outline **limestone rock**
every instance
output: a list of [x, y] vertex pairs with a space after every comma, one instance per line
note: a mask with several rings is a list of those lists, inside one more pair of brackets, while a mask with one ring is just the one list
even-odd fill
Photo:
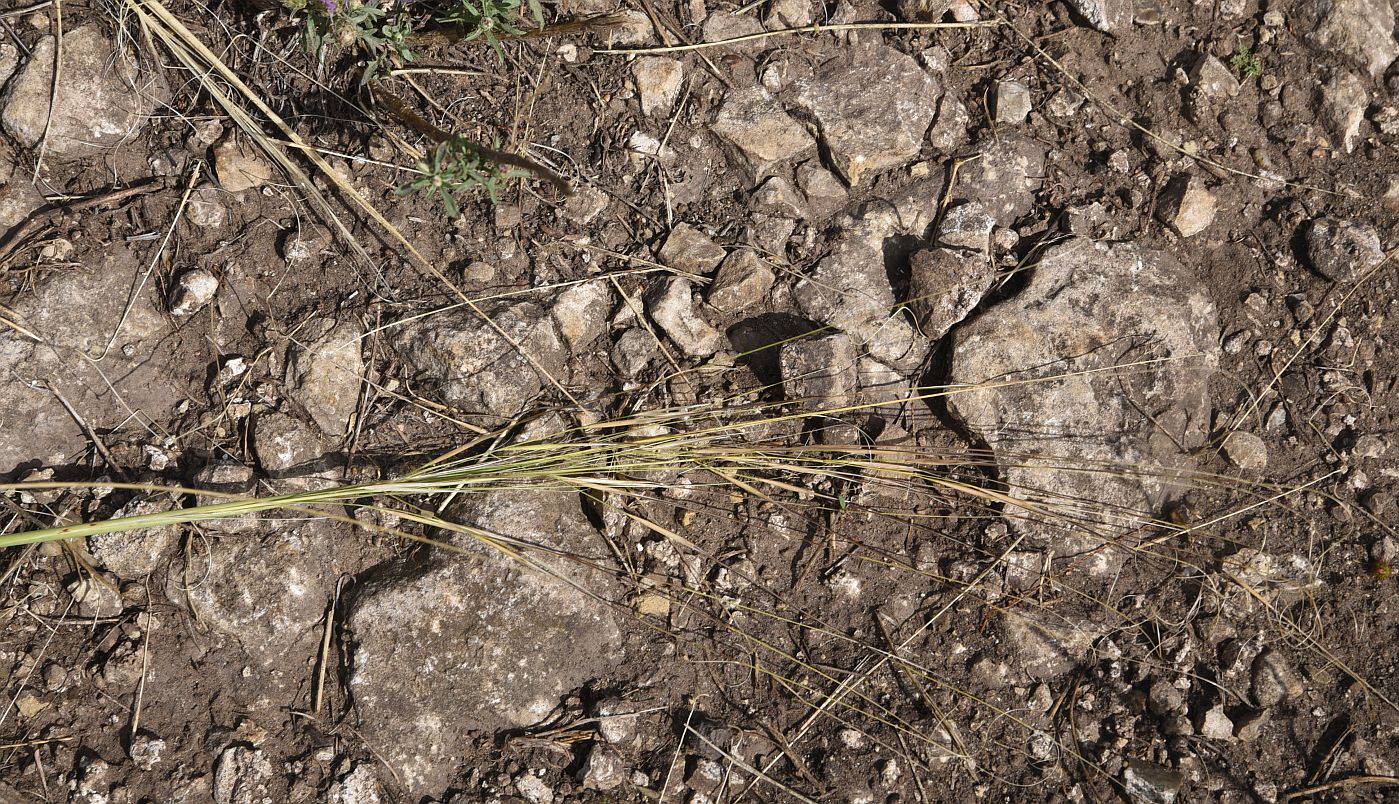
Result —
[[288, 356], [286, 374], [288, 396], [301, 406], [326, 435], [337, 437], [345, 435], [358, 406], [359, 392], [365, 369], [361, 345], [364, 331], [357, 321], [349, 317], [339, 322], [320, 320], [309, 325], [298, 334]]
[[857, 370], [858, 349], [848, 334], [838, 332], [809, 337], [785, 343], [780, 347], [779, 363], [786, 398], [808, 411], [818, 411], [848, 406], [854, 403], [859, 381]]
[[1309, 223], [1305, 235], [1306, 252], [1309, 261], [1315, 270], [1336, 282], [1348, 282], [1356, 280], [1383, 260], [1384, 255], [1378, 235], [1373, 228], [1349, 220], [1330, 218], [1319, 218]]
[[986, 144], [979, 149], [981, 157], [963, 166], [955, 191], [958, 200], [980, 201], [998, 225], [1008, 226], [1032, 209], [1035, 192], [1042, 186], [1045, 169], [1045, 146], [1026, 138], [1009, 136]]
[[972, 201], [950, 208], [938, 225], [937, 240], [940, 245], [953, 248], [964, 249], [985, 254], [990, 253], [990, 236], [996, 222], [994, 218], [982, 203]]
[[[204, 582], [186, 587], [172, 585], [167, 591], [174, 603], [182, 597], [198, 612], [201, 621], [222, 637], [240, 645], [247, 654], [270, 671], [291, 671], [315, 653], [320, 633], [319, 628], [341, 568], [326, 557], [337, 554], [338, 526], [323, 520], [301, 520], [283, 524], [262, 534], [229, 534], [214, 526], [207, 558], [198, 566]], [[274, 681], [300, 681], [300, 677], [291, 672], [291, 679], [278, 677]]]
[[1223, 450], [1230, 463], [1241, 470], [1258, 472], [1267, 467], [1268, 454], [1265, 442], [1257, 435], [1241, 431], [1236, 431], [1229, 434], [1222, 443]]
[[241, 143], [229, 137], [213, 148], [213, 162], [215, 173], [223, 190], [232, 193], [261, 188], [272, 181], [276, 174], [274, 168], [258, 153], [250, 146]]
[[752, 207], [754, 211], [794, 219], [803, 219], [806, 215], [806, 204], [788, 179], [781, 177], [771, 177], [760, 186], [753, 196]]
[[483, 312], [497, 325], [493, 327], [472, 309], [460, 309], [426, 318], [401, 329], [393, 344], [400, 357], [437, 386], [442, 400], [466, 412], [507, 419], [525, 409], [549, 380], [541, 371], [562, 381], [566, 349], [547, 311], [531, 302], [523, 302], [483, 308]]
[[1255, 659], [1251, 667], [1251, 693], [1256, 705], [1265, 709], [1275, 706], [1286, 700], [1298, 697], [1303, 693], [1305, 686], [1300, 676], [1284, 655], [1273, 649], [1264, 649]]
[[1031, 102], [1028, 88], [1020, 82], [1004, 80], [996, 83], [995, 106], [995, 112], [996, 122], [1000, 124], [1017, 125], [1024, 122], [1031, 110]]
[[257, 414], [252, 424], [253, 445], [260, 467], [267, 475], [276, 478], [323, 471], [326, 467], [326, 457], [329, 447], [321, 433], [298, 418], [282, 412], [265, 412]]
[[946, 13], [952, 4], [951, 0], [899, 0], [896, 4], [899, 18], [907, 22], [936, 22]]
[[1064, 675], [1077, 666], [1090, 660], [1093, 643], [1100, 637], [1103, 629], [1086, 620], [1081, 621], [1043, 612], [1007, 609], [1000, 614], [1000, 624], [1005, 644], [1019, 660], [1018, 664], [1030, 677], [1041, 680], [1049, 679]]
[[756, 175], [760, 177], [771, 174], [777, 166], [786, 162], [801, 160], [815, 153], [816, 143], [804, 127], [782, 109], [773, 97], [761, 87], [732, 90], [722, 105], [712, 126], [714, 133], [737, 148], [745, 157]]
[[927, 354], [928, 342], [898, 308], [886, 265], [885, 244], [901, 236], [925, 237], [941, 182], [926, 182], [908, 187], [899, 198], [870, 204], [856, 219], [846, 221], [829, 254], [811, 270], [809, 276], [799, 281], [792, 293], [805, 316], [851, 334], [876, 359], [899, 370], [912, 370]]
[[677, 270], [698, 275], [707, 275], [717, 267], [726, 255], [725, 249], [716, 243], [706, 234], [691, 225], [682, 223], [677, 225], [669, 234], [659, 253], [659, 258], [662, 263]]
[[675, 343], [690, 357], [708, 357], [722, 348], [724, 342], [723, 335], [703, 318], [695, 305], [691, 282], [681, 277], [668, 277], [661, 280], [645, 295], [647, 313]]
[[[43, 195], [16, 170], [14, 174], [0, 184], [0, 234], [28, 218], [31, 214], [47, 203]], [[5, 158], [0, 153], [0, 161]]]
[[[180, 531], [175, 525], [137, 529], [115, 533], [90, 536], [87, 540], [89, 551], [99, 563], [123, 580], [139, 580], [156, 571], [170, 556], [170, 552], [179, 541]], [[112, 518], [118, 518], [165, 512], [175, 507], [174, 501], [167, 496], [135, 499], [123, 506]]]
[[46, 156], [61, 160], [78, 158], [102, 152], [123, 142], [137, 133], [155, 107], [169, 99], [168, 87], [158, 73], [138, 69], [131, 54], [117, 48], [98, 26], [91, 23], [64, 34], [63, 61], [53, 114], [49, 115], [53, 76], [55, 41], [51, 35], [40, 40], [23, 68], [9, 84], [0, 113], [0, 124], [25, 147], [37, 148], [47, 129]]
[[657, 354], [656, 339], [651, 333], [639, 326], [625, 331], [619, 336], [610, 356], [613, 364], [623, 378], [632, 379], [639, 376]]
[[936, 248], [916, 251], [910, 261], [909, 307], [915, 312], [922, 335], [933, 341], [940, 339], [955, 325], [960, 322], [974, 309], [989, 290], [995, 278], [995, 268], [984, 253], [960, 252], [949, 249]]
[[1296, 30], [1305, 31], [1304, 38], [1309, 44], [1320, 49], [1333, 52], [1365, 68], [1372, 77], [1379, 77], [1399, 55], [1399, 45], [1394, 38], [1395, 16], [1393, 8], [1388, 0], [1308, 0], [1298, 8]]
[[1097, 30], [1107, 33], [1121, 33], [1130, 30], [1133, 17], [1133, 0], [1070, 0], [1070, 4]]
[[683, 68], [680, 61], [671, 58], [648, 56], [639, 58], [633, 65], [632, 69], [643, 113], [648, 116], [664, 116], [669, 114], [679, 96], [683, 80]]
[[[565, 694], [608, 670], [616, 660], [617, 627], [610, 609], [571, 584], [597, 589], [595, 579], [547, 557], [530, 556], [560, 574], [554, 575], [459, 535], [453, 536], [467, 554], [442, 554], [418, 569], [407, 565], [368, 582], [353, 602], [347, 624], [353, 636], [348, 682], [365, 737], [396, 771], [413, 798], [440, 795], [455, 776], [469, 732], [527, 727], [546, 718]], [[595, 557], [595, 535], [573, 493], [520, 489], [476, 495], [451, 518], [511, 540]]]
[[219, 756], [214, 768], [212, 787], [212, 797], [215, 804], [254, 804], [268, 800], [268, 783], [272, 780], [274, 773], [271, 763], [262, 750], [240, 745], [235, 745], [224, 750]]
[[848, 51], [820, 67], [814, 75], [793, 85], [793, 101], [815, 120], [833, 164], [851, 185], [859, 184], [864, 177], [905, 164], [918, 155], [942, 94], [938, 83], [909, 56], [882, 44], [870, 43]]
[[776, 274], [764, 259], [751, 249], [738, 249], [729, 255], [722, 264], [705, 297], [709, 305], [722, 312], [735, 312], [749, 307], [762, 301], [776, 281]]
[[[8, 379], [0, 384], [0, 473], [10, 472], [19, 464], [35, 460], [44, 465], [65, 465], [89, 446], [88, 438], [59, 400], [40, 381], [59, 391], [88, 423], [102, 432], [130, 420], [131, 410], [158, 421], [185, 395], [187, 387], [203, 382], [203, 366], [172, 365], [161, 359], [159, 335], [167, 330], [166, 319], [157, 307], [156, 289], [151, 282], [129, 302], [132, 278], [142, 270], [141, 258], [116, 243], [106, 251], [89, 255], [83, 270], [53, 272], [32, 291], [7, 300], [7, 316], [47, 342], [45, 346], [9, 327], [0, 328], [0, 374]], [[88, 358], [106, 355], [99, 369]]]
[[170, 313], [175, 318], [190, 316], [202, 309], [215, 297], [220, 285], [219, 278], [207, 269], [196, 268], [184, 272], [177, 278], [171, 294]]
[[1358, 77], [1344, 70], [1333, 70], [1320, 89], [1320, 118], [1327, 126], [1339, 146], [1347, 153], [1352, 152], [1359, 137], [1359, 131], [1368, 102], [1368, 95], [1362, 82]]
[[1182, 174], [1174, 179], [1163, 193], [1157, 208], [1158, 219], [1172, 227], [1181, 237], [1191, 237], [1203, 231], [1213, 222], [1217, 209], [1217, 202], [1214, 196], [1207, 188], [1202, 178], [1189, 174]]
[[551, 315], [559, 333], [566, 345], [575, 351], [592, 343], [606, 331], [607, 317], [614, 303], [614, 295], [610, 286], [603, 281], [590, 281], [573, 285], [560, 292], [551, 310]]
[[1143, 804], [1174, 804], [1184, 783], [1184, 777], [1180, 771], [1163, 767], [1143, 760], [1133, 759], [1123, 764], [1122, 777], [1123, 790], [1131, 801]]
[[[1075, 238], [1045, 251], [1027, 286], [1015, 298], [992, 307], [955, 332], [948, 381], [969, 388], [949, 395], [948, 409], [998, 454], [1010, 495], [1044, 506], [1038, 513], [1008, 511], [1012, 526], [1040, 541], [1064, 543], [1065, 552], [1093, 548], [1156, 512], [1171, 488], [1170, 468], [1187, 465], [1180, 452], [1204, 445], [1210, 423], [1209, 373], [1218, 363], [1216, 311], [1198, 279], [1172, 257], [1131, 244], [1103, 244]], [[1074, 506], [1074, 517], [1060, 521], [1051, 516], [1066, 504]], [[1119, 372], [1112, 367], [1140, 361], [1150, 361]], [[1102, 466], [1106, 472], [1080, 470]]]

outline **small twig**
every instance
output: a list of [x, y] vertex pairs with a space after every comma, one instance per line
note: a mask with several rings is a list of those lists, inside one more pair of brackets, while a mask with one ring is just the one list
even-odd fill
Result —
[[[145, 626], [142, 630], [141, 672], [135, 698], [128, 736], [128, 753], [140, 727], [140, 719], [143, 707], [144, 692], [148, 675], [149, 639], [151, 627], [149, 578], [146, 579], [146, 618]], [[138, 614], [138, 624], [140, 619]]]
[[63, 29], [61, 0], [54, 0], [55, 12], [54, 54], [52, 78], [50, 89], [49, 103], [41, 136], [32, 178], [37, 181], [46, 153], [51, 122], [58, 102], [58, 89], [61, 79]]
[[0, 19], [20, 17], [27, 15], [33, 12], [39, 11], [53, 5], [53, 0], [40, 0], [42, 1], [26, 6], [4, 11], [0, 11]]
[[44, 738], [27, 741], [4, 744], [0, 744], [0, 751], [14, 749], [38, 747], [52, 743], [63, 742], [68, 742], [73, 740], [74, 736], [59, 736], [61, 737]]
[[811, 33], [822, 33], [867, 30], [901, 30], [956, 29], [994, 27], [1002, 23], [996, 21], [978, 22], [927, 22], [882, 23], [874, 22], [834, 24], [816, 24], [802, 27], [761, 32], [718, 40], [684, 45], [638, 48], [599, 49], [591, 52], [595, 54], [620, 55], [641, 55], [693, 51], [746, 43], [780, 36]]
[[46, 381], [40, 379], [39, 383], [55, 397], [93, 443], [95, 448], [119, 480], [126, 480], [125, 473], [116, 461], [96, 431], [65, 397], [62, 393]]
[[331, 602], [326, 614], [316, 679], [313, 688], [310, 714], [314, 717], [318, 717], [322, 702], [325, 686], [325, 679], [328, 665], [336, 612], [338, 608], [340, 595], [347, 578], [342, 576], [337, 582]]
[[[401, 122], [421, 135], [439, 144], [460, 138], [438, 127], [425, 119], [395, 95], [379, 86], [370, 85], [371, 94], [378, 101], [384, 104]], [[472, 142], [471, 148], [487, 159], [495, 163], [523, 169], [552, 184], [564, 194], [571, 194], [572, 190], [566, 181], [543, 166], [525, 157]]]
[[132, 197], [154, 192], [165, 188], [166, 184], [164, 178], [156, 178], [141, 184], [103, 192], [93, 196], [88, 196], [64, 205], [49, 205], [32, 214], [22, 222], [13, 227], [0, 241], [0, 264], [3, 264], [20, 243], [50, 219], [60, 214], [78, 212], [122, 201]]
[[1280, 804], [1285, 804], [1295, 799], [1313, 795], [1341, 788], [1367, 784], [1399, 786], [1399, 777], [1391, 776], [1363, 775], [1345, 778], [1293, 791], [1282, 796], [1279, 800]]

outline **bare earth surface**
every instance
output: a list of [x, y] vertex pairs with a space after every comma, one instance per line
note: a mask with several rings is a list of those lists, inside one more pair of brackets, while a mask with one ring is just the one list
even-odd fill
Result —
[[[315, 510], [276, 510], [0, 550], [0, 802], [488, 802], [1399, 801], [1399, 534], [1399, 371], [1395, 259], [1399, 196], [1399, 43], [1391, 0], [1058, 0], [1050, 4], [931, 0], [735, 3], [563, 0], [542, 9], [548, 22], [622, 11], [594, 27], [486, 43], [417, 43], [415, 61], [378, 83], [433, 126], [530, 158], [569, 183], [510, 178], [497, 191], [457, 194], [458, 217], [430, 194], [401, 192], [430, 141], [363, 84], [355, 50], [305, 51], [303, 15], [242, 2], [121, 2], [29, 6], [0, 14], [0, 479], [80, 484], [4, 489], [1, 534], [178, 509], [237, 495], [260, 498], [401, 477], [447, 451], [477, 472], [436, 497], [344, 495]], [[178, 20], [232, 71], [202, 75], [147, 26]], [[708, 453], [667, 451], [666, 443], [700, 438]], [[827, 32], [789, 31], [815, 23], [871, 23]], [[698, 50], [681, 45], [787, 30]], [[581, 457], [580, 444], [607, 443], [607, 459]]]

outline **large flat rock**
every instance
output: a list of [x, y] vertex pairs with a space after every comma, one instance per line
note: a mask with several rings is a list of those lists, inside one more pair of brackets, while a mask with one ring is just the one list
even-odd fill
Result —
[[1182, 452], [1205, 444], [1210, 421], [1209, 377], [1218, 360], [1216, 310], [1197, 277], [1171, 255], [1130, 244], [1104, 244], [1076, 238], [1045, 251], [1025, 290], [955, 331], [949, 380], [951, 384], [971, 386], [948, 396], [949, 410], [994, 450], [1010, 493], [1040, 510], [1011, 507], [1005, 512], [1017, 530], [1054, 545], [1061, 554], [1093, 549], [1156, 513], [1172, 489], [1172, 472], [1186, 465]]

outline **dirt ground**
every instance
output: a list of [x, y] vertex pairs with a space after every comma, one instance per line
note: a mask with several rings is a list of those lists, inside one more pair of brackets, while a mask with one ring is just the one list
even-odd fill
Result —
[[[317, 509], [275, 510], [0, 549], [0, 802], [81, 802], [1044, 801], [1399, 801], [1399, 603], [1390, 563], [1399, 561], [1395, 226], [1399, 208], [1399, 48], [1390, 0], [841, 3], [563, 0], [542, 9], [547, 33], [487, 42], [409, 39], [415, 57], [373, 65], [344, 41], [308, 53], [305, 12], [244, 2], [123, 1], [0, 8], [0, 470], [7, 482], [74, 481], [72, 488], [6, 485], [2, 537], [79, 522], [401, 478], [448, 451], [467, 468], [435, 488], [337, 494]], [[406, 191], [437, 129], [525, 158], [541, 170], [453, 196], [459, 216], [430, 191]], [[386, 18], [426, 19], [413, 3]]]

